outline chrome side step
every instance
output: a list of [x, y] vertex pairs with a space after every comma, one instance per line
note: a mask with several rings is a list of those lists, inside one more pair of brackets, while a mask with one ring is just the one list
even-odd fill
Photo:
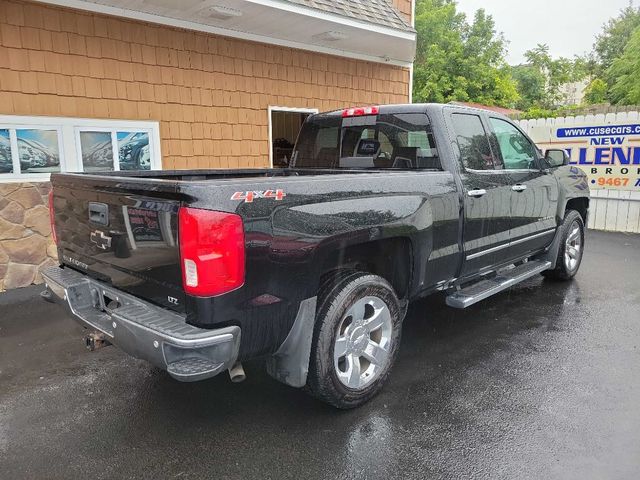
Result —
[[501, 273], [495, 277], [490, 279], [480, 281], [453, 293], [446, 298], [446, 304], [451, 307], [455, 308], [464, 309], [489, 297], [505, 290], [552, 267], [551, 262], [537, 260], [539, 261], [530, 261], [512, 269]]

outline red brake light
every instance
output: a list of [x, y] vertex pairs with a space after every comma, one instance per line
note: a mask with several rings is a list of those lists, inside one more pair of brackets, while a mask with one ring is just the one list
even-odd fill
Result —
[[50, 190], [48, 195], [49, 203], [49, 211], [51, 231], [52, 238], [55, 244], [57, 244], [57, 235], [55, 227], [55, 220], [54, 203], [53, 190]]
[[377, 115], [379, 112], [379, 106], [370, 106], [368, 107], [363, 107], [351, 108], [343, 110], [342, 115], [343, 118], [350, 117], [358, 116]]
[[219, 295], [241, 287], [244, 283], [245, 273], [244, 233], [242, 219], [238, 215], [222, 212], [183, 207], [179, 211], [179, 243], [182, 266], [183, 284], [186, 293], [197, 296], [208, 297]]

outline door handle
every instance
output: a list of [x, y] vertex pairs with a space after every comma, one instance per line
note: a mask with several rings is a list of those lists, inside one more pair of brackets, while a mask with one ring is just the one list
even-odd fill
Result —
[[527, 188], [527, 186], [525, 185], [520, 184], [512, 186], [512, 190], [515, 192], [522, 192], [526, 190]]
[[485, 195], [486, 195], [487, 191], [484, 189], [475, 189], [477, 190], [472, 190], [468, 191], [468, 196], [476, 198], [479, 198]]

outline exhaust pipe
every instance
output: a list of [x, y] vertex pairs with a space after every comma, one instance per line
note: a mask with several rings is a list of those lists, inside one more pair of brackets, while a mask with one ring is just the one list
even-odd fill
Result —
[[233, 383], [238, 383], [242, 382], [247, 378], [242, 365], [241, 362], [237, 362], [228, 370], [230, 378]]
[[101, 348], [111, 345], [111, 344], [106, 338], [105, 334], [101, 333], [93, 332], [84, 337], [84, 343], [86, 348], [90, 351], [94, 351]]

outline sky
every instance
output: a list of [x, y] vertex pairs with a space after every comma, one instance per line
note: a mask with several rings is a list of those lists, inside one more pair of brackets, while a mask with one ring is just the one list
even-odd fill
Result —
[[503, 32], [509, 43], [507, 61], [513, 65], [524, 62], [524, 52], [534, 47], [539, 43], [548, 43], [552, 57], [571, 57], [591, 51], [596, 34], [600, 32], [602, 26], [608, 19], [617, 15], [619, 11], [629, 5], [629, 0], [476, 0], [458, 0], [459, 10], [464, 12], [471, 20], [476, 9], [483, 8], [495, 19], [496, 31]]

